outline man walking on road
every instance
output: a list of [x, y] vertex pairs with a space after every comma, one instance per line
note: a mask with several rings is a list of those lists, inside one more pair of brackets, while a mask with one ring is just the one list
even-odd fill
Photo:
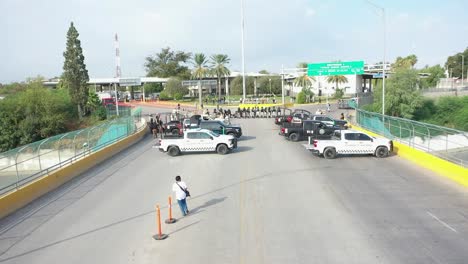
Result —
[[180, 176], [176, 176], [175, 180], [177, 181], [173, 184], [172, 189], [175, 193], [176, 197], [177, 200], [183, 216], [186, 216], [189, 212], [186, 201], [186, 197], [191, 195], [188, 192], [186, 183], [182, 181]]

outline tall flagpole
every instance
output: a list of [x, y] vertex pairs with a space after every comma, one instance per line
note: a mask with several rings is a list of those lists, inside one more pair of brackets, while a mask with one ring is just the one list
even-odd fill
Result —
[[243, 0], [241, 0], [241, 43], [242, 61], [242, 69], [243, 87], [243, 102], [245, 102], [246, 96], [246, 92], [245, 73], [245, 64], [244, 45], [244, 7]]

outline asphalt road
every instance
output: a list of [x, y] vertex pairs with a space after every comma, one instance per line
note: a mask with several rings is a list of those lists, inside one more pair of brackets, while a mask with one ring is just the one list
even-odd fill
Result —
[[[152, 148], [153, 140], [149, 137], [11, 216], [0, 221], [0, 263], [239, 263], [468, 263], [468, 190], [396, 156], [380, 159], [368, 156], [338, 158], [334, 160], [324, 160], [304, 150], [301, 143], [289, 142], [277, 135], [277, 128], [270, 119], [232, 121], [243, 126], [244, 135], [237, 150], [225, 156], [214, 154], [193, 154], [171, 157]], [[163, 224], [163, 233], [170, 235], [165, 241], [156, 241], [151, 237], [156, 234], [155, 205], [161, 204], [163, 219], [167, 218], [167, 199], [171, 192], [171, 186], [176, 175], [180, 175], [188, 185], [193, 197], [188, 200], [190, 214], [182, 219], [178, 206], [174, 203], [173, 212], [178, 221], [171, 225]]]

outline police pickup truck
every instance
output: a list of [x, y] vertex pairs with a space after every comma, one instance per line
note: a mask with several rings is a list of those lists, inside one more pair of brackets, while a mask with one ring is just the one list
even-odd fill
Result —
[[379, 138], [370, 136], [362, 132], [350, 130], [338, 130], [340, 131], [335, 131], [331, 140], [325, 140], [309, 139], [309, 144], [305, 144], [304, 147], [315, 154], [322, 155], [327, 159], [333, 159], [339, 154], [372, 154], [379, 158], [383, 158], [388, 156], [390, 151], [393, 149], [393, 143], [391, 140], [384, 138]]
[[346, 129], [348, 126], [348, 125], [347, 121], [343, 120], [333, 119], [325, 115], [312, 115], [308, 118], [311, 120], [320, 121], [327, 124], [332, 125], [340, 126], [342, 129]]
[[159, 140], [159, 151], [166, 152], [171, 156], [176, 156], [184, 152], [216, 152], [223, 155], [236, 148], [237, 148], [237, 139], [232, 135], [220, 135], [209, 130], [205, 129], [192, 129], [184, 131], [183, 138], [164, 138]]
[[297, 141], [304, 140], [310, 137], [314, 139], [330, 139], [332, 136], [335, 130], [339, 130], [341, 128], [338, 126], [331, 125], [318, 121], [309, 120], [305, 120], [301, 123], [289, 123], [285, 122], [280, 129], [280, 133], [279, 134], [292, 141]]

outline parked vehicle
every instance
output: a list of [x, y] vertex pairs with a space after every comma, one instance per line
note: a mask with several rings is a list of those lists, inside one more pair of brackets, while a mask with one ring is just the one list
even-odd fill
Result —
[[213, 152], [215, 151], [219, 154], [223, 155], [236, 148], [237, 148], [237, 139], [232, 135], [220, 135], [209, 130], [205, 129], [191, 129], [185, 131], [182, 138], [164, 138], [159, 140], [159, 151], [166, 152], [171, 156], [176, 156], [186, 152]]
[[284, 122], [286, 122], [288, 116], [291, 116], [292, 110], [288, 108], [280, 108], [280, 112], [276, 111], [275, 124], [280, 125]]
[[218, 134], [228, 135], [232, 135], [236, 137], [236, 138], [240, 138], [242, 135], [242, 130], [240, 126], [236, 125], [228, 125], [221, 121], [217, 120], [200, 120], [198, 127], [202, 129], [206, 129], [214, 132]]
[[305, 148], [316, 154], [321, 155], [327, 159], [333, 159], [339, 154], [371, 154], [381, 158], [387, 157], [393, 149], [393, 143], [391, 140], [384, 138], [373, 137], [363, 132], [350, 130], [341, 130], [339, 131], [335, 131], [331, 140], [327, 140], [309, 139], [309, 144], [304, 144]]
[[329, 117], [325, 115], [312, 115], [308, 118], [311, 120], [320, 121], [322, 122], [330, 125], [334, 125], [338, 126], [342, 129], [346, 129], [348, 126], [348, 125], [347, 121], [343, 120], [335, 119]]
[[169, 121], [168, 123], [164, 124], [164, 127], [165, 131], [168, 131], [173, 134], [181, 134], [183, 130], [182, 129], [182, 122], [177, 120], [172, 120], [174, 121]]
[[309, 111], [304, 109], [295, 109], [291, 114], [291, 116], [287, 118], [288, 122], [293, 123], [300, 123], [304, 120], [307, 120], [313, 114]]
[[301, 123], [283, 123], [283, 124], [280, 130], [280, 135], [282, 135], [286, 138], [292, 141], [298, 141], [305, 140], [309, 137], [316, 139], [330, 139], [335, 131], [340, 129], [340, 127], [332, 125], [329, 125], [319, 121], [309, 120], [305, 120]]

